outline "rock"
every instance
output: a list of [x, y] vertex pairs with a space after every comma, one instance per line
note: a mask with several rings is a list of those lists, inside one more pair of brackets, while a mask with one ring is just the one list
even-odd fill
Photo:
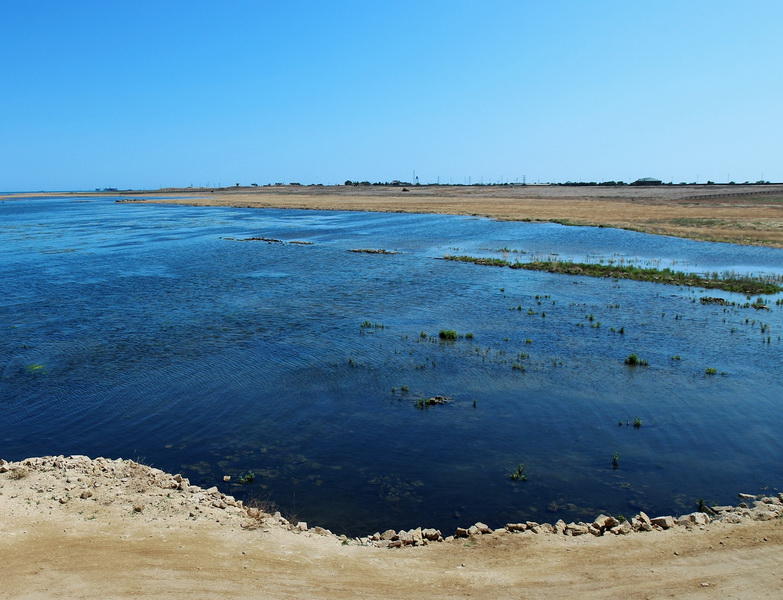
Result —
[[[526, 523], [525, 524], [528, 529], [530, 529], [534, 527], [539, 526], [539, 523], [531, 521], [526, 521]], [[545, 524], [548, 525], [550, 524]]]
[[257, 508], [251, 507], [246, 509], [246, 512], [249, 517], [254, 518], [258, 518], [260, 515], [260, 510]]
[[297, 530], [302, 531], [306, 531], [308, 530], [308, 526], [306, 522], [302, 521], [301, 521], [297, 523], [296, 528]]
[[432, 528], [422, 530], [422, 534], [425, 539], [431, 541], [437, 541], [442, 539], [442, 535], [440, 531]]
[[649, 519], [643, 520], [637, 516], [632, 518], [631, 523], [632, 528], [636, 531], [651, 531], [653, 528], [651, 523]]
[[589, 531], [587, 526], [582, 524], [569, 523], [566, 527], [565, 531], [568, 532], [570, 531], [572, 536], [584, 535], [588, 533]]
[[331, 532], [327, 529], [325, 529], [319, 526], [317, 526], [313, 528], [312, 527], [311, 531], [316, 534], [320, 535], [325, 536], [331, 535]]
[[594, 524], [590, 524], [589, 526], [588, 524], [588, 532], [593, 535], [596, 536], [601, 536], [602, 534], [602, 529], [598, 527], [597, 528]]
[[478, 535], [481, 533], [479, 529], [474, 525], [470, 526], [467, 530], [468, 535], [473, 536]]
[[57, 500], [60, 504], [64, 504], [68, 502], [70, 498], [66, 497], [61, 497]]
[[388, 542], [388, 547], [391, 548], [398, 548], [402, 547], [403, 543], [401, 540], [395, 540]]
[[742, 522], [746, 519], [742, 515], [735, 513], [731, 512], [727, 512], [722, 514], [720, 518], [723, 522], [731, 524], [737, 524]]
[[484, 534], [491, 534], [493, 530], [487, 525], [481, 522], [477, 522], [474, 526], [478, 531], [479, 533]]
[[732, 506], [717, 505], [715, 506], [710, 507], [713, 512], [718, 513], [728, 512], [733, 510], [735, 508]]
[[633, 530], [630, 523], [627, 521], [623, 521], [610, 529], [609, 531], [615, 535], [625, 535], [630, 534]]
[[404, 545], [413, 545], [415, 541], [411, 533], [404, 530], [400, 530], [398, 534], [398, 538], [402, 543]]
[[752, 519], [758, 521], [765, 521], [774, 519], [777, 517], [777, 513], [772, 511], [761, 509], [754, 509], [751, 513]]
[[566, 528], [566, 523], [561, 519], [554, 524], [555, 532], [555, 533], [562, 534], [565, 532]]
[[764, 497], [760, 500], [764, 503], [767, 504], [781, 505], [781, 501], [780, 498], [776, 497]]
[[659, 516], [651, 519], [651, 523], [664, 529], [668, 529], [675, 526], [675, 522], [673, 516]]
[[512, 532], [521, 532], [527, 530], [527, 524], [523, 523], [507, 523], [505, 527], [507, 531]]
[[381, 539], [390, 541], [399, 539], [396, 531], [391, 529], [387, 529], [380, 537]]
[[640, 511], [636, 517], [638, 519], [643, 523], [651, 526], [652, 525], [651, 520], [648, 515], [644, 512]]
[[756, 496], [751, 494], [743, 493], [738, 493], [738, 497], [742, 499], [749, 500], [755, 500]]
[[86, 490], [81, 492], [80, 497], [82, 499], [87, 499], [91, 497], [92, 497], [93, 493], [89, 490]]
[[614, 517], [601, 514], [595, 518], [592, 524], [595, 527], [603, 531], [610, 529], [615, 526], [618, 522]]
[[461, 538], [468, 537], [469, 533], [469, 530], [464, 528], [458, 527], [457, 527], [455, 531], [454, 537], [457, 538]]
[[224, 475], [222, 479], [223, 479], [224, 482], [228, 482], [231, 481], [231, 476], [229, 475]]
[[695, 512], [680, 516], [677, 520], [678, 525], [690, 527], [693, 526], [702, 526], [707, 524], [711, 521], [707, 514], [700, 512]]

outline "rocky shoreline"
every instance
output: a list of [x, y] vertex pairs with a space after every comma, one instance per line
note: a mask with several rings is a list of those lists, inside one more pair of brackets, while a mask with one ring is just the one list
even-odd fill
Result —
[[129, 518], [142, 513], [154, 519], [175, 515], [190, 520], [213, 520], [223, 524], [237, 520], [243, 529], [265, 529], [279, 527], [298, 534], [332, 537], [337, 543], [384, 548], [414, 547], [478, 537], [516, 535], [587, 536], [625, 535], [656, 532], [676, 528], [691, 531], [704, 529], [712, 523], [735, 524], [750, 521], [766, 521], [783, 518], [783, 493], [772, 495], [739, 494], [740, 502], [735, 506], [705, 506], [704, 510], [677, 516], [669, 515], [650, 517], [642, 511], [630, 519], [599, 514], [592, 522], [508, 523], [503, 527], [494, 529], [480, 522], [467, 527], [457, 527], [453, 534], [444, 535], [439, 529], [419, 527], [407, 530], [388, 530], [354, 538], [335, 534], [319, 526], [309, 527], [306, 522], [290, 522], [278, 512], [270, 513], [223, 493], [215, 486], [208, 488], [191, 485], [187, 478], [125, 459], [90, 458], [82, 455], [35, 457], [13, 462], [0, 459], [0, 494], [10, 491], [36, 510], [55, 510], [58, 506], [79, 504], [79, 513], [90, 519], [89, 510], [96, 503], [106, 506], [113, 505], [126, 509]]

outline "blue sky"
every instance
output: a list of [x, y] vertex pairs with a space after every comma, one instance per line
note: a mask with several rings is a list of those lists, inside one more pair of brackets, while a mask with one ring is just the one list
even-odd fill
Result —
[[335, 183], [350, 179], [411, 179], [414, 169], [423, 182], [508, 181], [629, 180], [648, 175], [674, 181], [783, 180], [780, 144], [783, 139], [783, 1], [526, 2], [522, 1], [207, 2], [31, 1], [0, 0], [0, 190], [40, 190], [280, 182]]

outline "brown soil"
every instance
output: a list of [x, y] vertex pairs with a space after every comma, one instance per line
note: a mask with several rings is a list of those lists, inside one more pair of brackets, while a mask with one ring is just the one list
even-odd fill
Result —
[[20, 474], [17, 463], [0, 476], [0, 562], [3, 571], [0, 598], [315, 598], [576, 598], [775, 598], [783, 587], [783, 521], [779, 519], [731, 524], [714, 522], [704, 527], [604, 537], [502, 532], [418, 547], [383, 549], [343, 543], [336, 536], [292, 532], [281, 519], [268, 515], [251, 520], [240, 506], [214, 506], [218, 494], [176, 483], [172, 476], [128, 461], [50, 458], [33, 460]]
[[507, 220], [553, 221], [576, 225], [600, 225], [703, 240], [783, 247], [783, 185], [700, 185], [696, 186], [607, 187], [523, 186], [430, 186], [412, 187], [405, 193], [400, 187], [308, 186], [275, 186], [254, 188], [192, 189], [174, 189], [151, 192], [122, 192], [121, 195], [135, 201], [203, 205], [338, 210], [352, 210], [477, 215]]

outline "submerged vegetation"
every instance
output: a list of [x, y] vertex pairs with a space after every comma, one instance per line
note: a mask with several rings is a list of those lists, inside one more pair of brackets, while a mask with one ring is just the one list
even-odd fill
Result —
[[464, 262], [488, 266], [504, 267], [564, 274], [620, 279], [628, 279], [660, 283], [722, 290], [747, 294], [773, 294], [783, 291], [782, 286], [760, 278], [730, 274], [723, 276], [716, 273], [705, 275], [675, 271], [671, 269], [644, 268], [628, 265], [611, 265], [573, 262], [556, 260], [527, 262], [511, 262], [503, 259], [484, 257], [445, 255], [444, 260]]
[[444, 405], [450, 402], [451, 398], [444, 396], [434, 396], [427, 398], [421, 398], [416, 401], [416, 407], [421, 410], [428, 408], [431, 406]]

